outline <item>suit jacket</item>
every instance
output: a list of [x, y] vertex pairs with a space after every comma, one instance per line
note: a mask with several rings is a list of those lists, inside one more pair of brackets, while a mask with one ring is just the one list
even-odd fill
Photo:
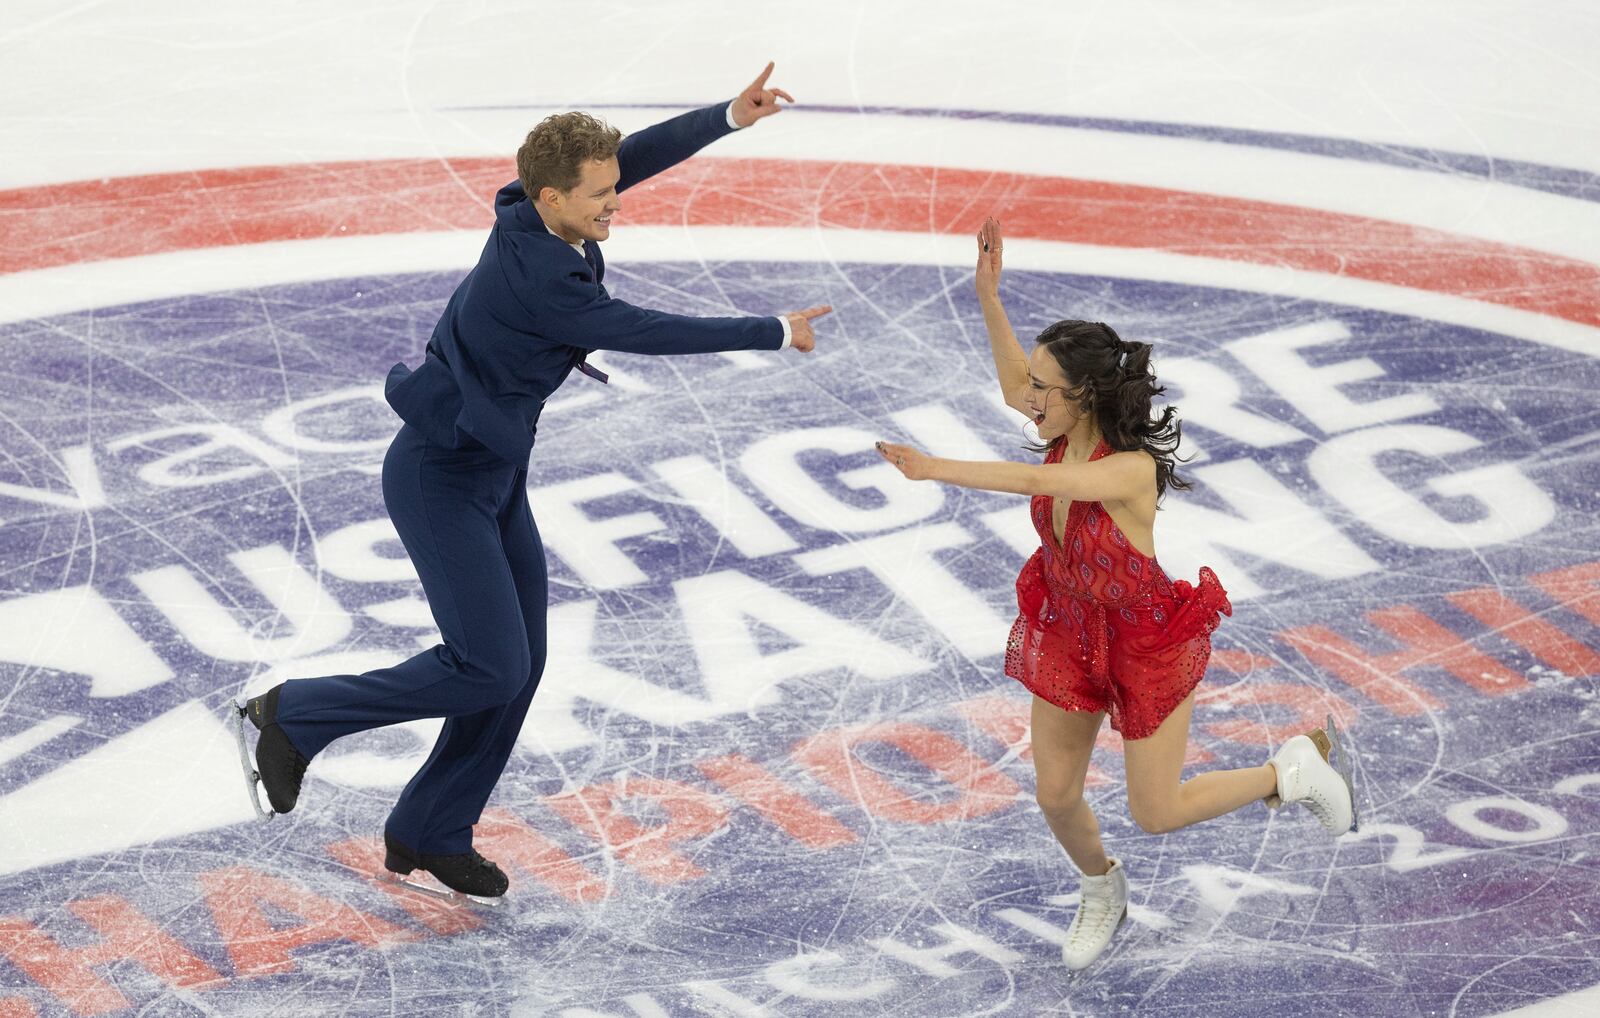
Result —
[[[598, 244], [585, 240], [586, 257], [546, 228], [519, 182], [513, 181], [496, 193], [494, 224], [478, 263], [456, 289], [432, 335], [422, 364], [414, 371], [399, 362], [388, 373], [385, 397], [399, 416], [434, 443], [449, 448], [469, 447], [474, 441], [519, 466], [528, 460], [543, 403], [590, 350], [666, 355], [781, 348], [782, 324], [774, 317], [694, 318], [640, 308], [610, 297], [603, 286], [604, 263]], [[722, 104], [684, 114], [626, 137], [619, 148], [619, 192], [679, 162], [731, 130]]]

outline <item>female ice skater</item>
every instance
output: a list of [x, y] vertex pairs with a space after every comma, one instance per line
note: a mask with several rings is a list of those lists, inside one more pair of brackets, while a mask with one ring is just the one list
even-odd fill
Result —
[[998, 295], [1003, 250], [999, 224], [990, 218], [978, 234], [976, 285], [1006, 405], [1033, 419], [1047, 452], [1043, 465], [955, 461], [929, 457], [907, 446], [879, 442], [879, 452], [908, 478], [1031, 496], [1031, 518], [1042, 542], [1017, 579], [1019, 612], [1006, 646], [1005, 671], [1032, 691], [1031, 736], [1039, 803], [1055, 836], [1082, 873], [1082, 898], [1062, 953], [1071, 969], [1085, 968], [1106, 947], [1126, 913], [1127, 881], [1120, 861], [1107, 857], [1094, 814], [1082, 796], [1086, 772], [1099, 727], [1106, 714], [1124, 739], [1129, 808], [1135, 823], [1152, 834], [1173, 831], [1265, 799], [1270, 806], [1301, 802], [1334, 837], [1350, 830], [1355, 819], [1350, 781], [1327, 761], [1338, 732], [1319, 730], [1290, 739], [1267, 764], [1251, 768], [1211, 771], [1181, 782], [1195, 687], [1208, 664], [1211, 632], [1232, 607], [1214, 572], [1202, 567], [1198, 584], [1170, 580], [1156, 561], [1152, 534], [1157, 503], [1168, 488], [1188, 488], [1173, 470], [1180, 429], [1172, 406], [1152, 417], [1152, 398], [1164, 391], [1150, 371], [1150, 344], [1123, 341], [1104, 323], [1061, 320], [1041, 332], [1031, 358], [1020, 348]]
[[[474, 826], [513, 749], [546, 661], [546, 562], [527, 496], [527, 463], [544, 401], [576, 370], [604, 382], [605, 375], [585, 362], [590, 350], [672, 355], [741, 350], [814, 349], [811, 320], [830, 310], [820, 306], [778, 317], [693, 318], [641, 309], [608, 296], [601, 247], [624, 190], [678, 163], [713, 141], [780, 111], [781, 90], [766, 87], [771, 64], [736, 99], [667, 120], [622, 140], [618, 131], [582, 113], [555, 114], [534, 128], [517, 154], [518, 178], [495, 195], [495, 223], [477, 266], [455, 290], [416, 370], [398, 364], [390, 371], [385, 395], [404, 423], [385, 457], [382, 477], [385, 505], [417, 573], [444, 641], [404, 662], [373, 672], [288, 681], [238, 707], [240, 749], [252, 798], [258, 777], [276, 813], [294, 809], [307, 766], [332, 741], [355, 732], [422, 718], [446, 718], [432, 754], [402, 792], [385, 825], [385, 876], [397, 879], [425, 870], [457, 895], [488, 903], [506, 893], [508, 877], [472, 847]], [[252, 768], [241, 723], [246, 716], [260, 732]]]

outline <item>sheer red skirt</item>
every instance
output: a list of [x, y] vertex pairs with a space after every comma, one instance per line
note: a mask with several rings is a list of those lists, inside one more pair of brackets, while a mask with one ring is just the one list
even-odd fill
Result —
[[[1039, 697], [1066, 710], [1109, 713], [1112, 726], [1129, 740], [1151, 735], [1202, 679], [1210, 656], [1210, 635], [1232, 607], [1213, 570], [1202, 567], [1197, 584], [1170, 580], [1155, 560], [1134, 549], [1098, 502], [1076, 502], [1070, 508], [1061, 544], [1056, 542], [1051, 522], [1051, 497], [1035, 497], [1031, 513], [1042, 544], [1025, 565], [1017, 581], [1018, 613], [1006, 646], [1005, 671]], [[1045, 462], [1058, 462], [1066, 443], [1058, 441]], [[1091, 459], [1110, 453], [1103, 443]]]

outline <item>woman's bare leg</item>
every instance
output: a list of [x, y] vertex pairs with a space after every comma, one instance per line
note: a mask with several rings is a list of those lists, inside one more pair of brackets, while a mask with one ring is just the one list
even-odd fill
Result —
[[1147, 738], [1124, 741], [1129, 808], [1135, 822], [1148, 833], [1165, 833], [1225, 814], [1277, 791], [1276, 771], [1270, 764], [1247, 768], [1204, 772], [1185, 782], [1179, 781], [1186, 752], [1193, 701], [1193, 693]]
[[1068, 855], [1085, 875], [1098, 876], [1108, 872], [1110, 864], [1101, 841], [1098, 823], [1083, 796], [1085, 778], [1097, 733], [1104, 717], [1104, 713], [1069, 712], [1035, 696], [1031, 716], [1031, 742], [1037, 781], [1037, 799], [1052, 831]]

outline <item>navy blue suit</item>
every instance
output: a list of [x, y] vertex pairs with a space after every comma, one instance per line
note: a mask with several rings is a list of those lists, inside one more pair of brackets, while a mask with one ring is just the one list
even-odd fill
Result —
[[[584, 255], [546, 229], [519, 182], [496, 194], [494, 226], [478, 263], [453, 293], [416, 371], [398, 363], [389, 373], [386, 396], [404, 423], [383, 461], [383, 493], [388, 511], [421, 581], [444, 642], [393, 667], [366, 673], [289, 681], [279, 696], [277, 719], [288, 739], [309, 759], [343, 734], [421, 718], [447, 719], [433, 753], [402, 793], [385, 826], [390, 834], [415, 851], [442, 855], [467, 851], [472, 829], [515, 744], [545, 662], [547, 585], [545, 558], [527, 498], [527, 464], [543, 403], [592, 349], [668, 355], [782, 347], [783, 327], [775, 317], [694, 318], [646, 310], [610, 298], [603, 285], [604, 265], [598, 244], [586, 241]], [[722, 104], [682, 115], [625, 138], [618, 153], [621, 191], [681, 161], [730, 130]]]

